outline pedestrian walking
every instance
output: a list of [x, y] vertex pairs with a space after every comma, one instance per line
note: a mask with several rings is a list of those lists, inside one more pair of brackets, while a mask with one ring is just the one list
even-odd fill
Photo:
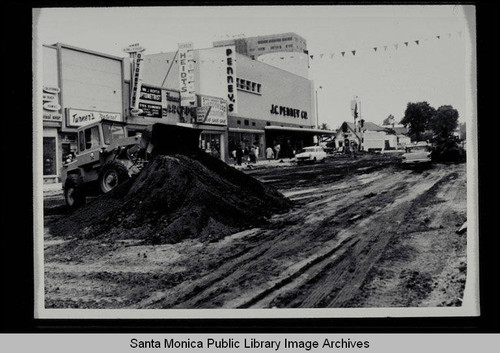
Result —
[[242, 159], [244, 154], [242, 148], [240, 147], [238, 147], [235, 152], [237, 165], [241, 165], [242, 163]]
[[266, 150], [266, 158], [268, 161], [274, 159], [274, 153], [273, 149], [269, 146]]
[[255, 163], [256, 161], [255, 146], [252, 146], [249, 153], [249, 158], [251, 163]]
[[279, 159], [279, 153], [281, 148], [280, 144], [278, 144], [274, 147], [275, 153], [275, 159]]

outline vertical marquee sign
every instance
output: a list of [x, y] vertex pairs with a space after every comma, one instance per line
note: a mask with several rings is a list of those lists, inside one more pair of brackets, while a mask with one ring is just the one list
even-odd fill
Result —
[[228, 112], [233, 113], [237, 113], [237, 100], [236, 77], [235, 50], [235, 46], [226, 47], [225, 54], [225, 58], [227, 85], [227, 101], [228, 103], [227, 108]]
[[143, 58], [142, 57], [142, 52], [146, 49], [135, 43], [122, 50], [130, 54], [131, 64], [131, 71], [130, 94], [130, 106], [132, 115], [136, 115], [140, 114], [139, 103], [139, 95], [141, 87], [141, 78], [142, 70], [141, 70]]
[[193, 43], [188, 42], [188, 43], [178, 43], [179, 67], [179, 75], [180, 97], [180, 105], [183, 106], [194, 107], [196, 102], [196, 96], [194, 86], [194, 66], [193, 47]]

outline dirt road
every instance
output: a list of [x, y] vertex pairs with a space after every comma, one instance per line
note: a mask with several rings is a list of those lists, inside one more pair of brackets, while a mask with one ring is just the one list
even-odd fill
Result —
[[320, 165], [252, 170], [248, 174], [275, 187], [295, 202], [295, 207], [286, 214], [273, 216], [267, 228], [255, 228], [228, 236], [218, 242], [202, 243], [192, 239], [177, 244], [143, 245], [133, 238], [112, 242], [53, 237], [50, 233], [51, 219], [64, 216], [46, 209], [45, 256], [46, 308], [177, 308], [370, 307], [460, 306], [463, 294], [466, 271], [466, 235], [454, 232], [466, 221], [466, 177], [465, 164], [435, 165], [429, 170], [403, 170], [388, 156], [366, 156], [355, 159], [335, 157]]

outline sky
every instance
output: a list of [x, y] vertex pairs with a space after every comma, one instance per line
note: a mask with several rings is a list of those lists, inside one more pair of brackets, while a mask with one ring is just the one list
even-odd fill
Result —
[[294, 32], [306, 39], [310, 58], [309, 78], [313, 80], [318, 94], [318, 121], [336, 129], [344, 121], [352, 121], [351, 100], [357, 95], [361, 103], [361, 118], [379, 124], [391, 113], [400, 122], [408, 103], [426, 101], [436, 109], [443, 105], [450, 105], [459, 111], [459, 122], [472, 118], [474, 101], [471, 92], [471, 38], [475, 38], [465, 18], [463, 6], [425, 5], [400, 6], [287, 6], [213, 7], [125, 7], [91, 8], [49, 8], [35, 9], [33, 15], [33, 35], [36, 44], [54, 44], [58, 42], [117, 56], [126, 56], [122, 49], [132, 43], [137, 43], [146, 48], [145, 54], [175, 51], [180, 42], [193, 42], [195, 49], [212, 47], [212, 42], [243, 35], [247, 37], [277, 33]]

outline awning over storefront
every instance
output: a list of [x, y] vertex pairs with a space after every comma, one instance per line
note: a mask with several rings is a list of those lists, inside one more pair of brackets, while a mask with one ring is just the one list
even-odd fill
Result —
[[243, 133], [256, 134], [262, 134], [266, 132], [263, 130], [257, 129], [253, 129], [235, 128], [228, 128], [229, 132]]
[[336, 131], [326, 130], [307, 128], [286, 127], [276, 126], [266, 126], [265, 129], [267, 131], [278, 131], [289, 132], [310, 133], [320, 135], [336, 135]]

